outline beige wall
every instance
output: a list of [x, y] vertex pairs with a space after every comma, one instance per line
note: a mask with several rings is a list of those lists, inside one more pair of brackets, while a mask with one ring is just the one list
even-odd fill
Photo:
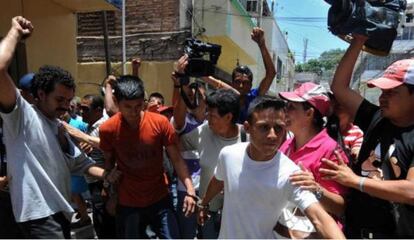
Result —
[[27, 55], [28, 71], [37, 71], [39, 67], [45, 64], [50, 64], [59, 66], [71, 72], [73, 76], [77, 76], [76, 30], [76, 15], [68, 9], [57, 4], [50, 0], [0, 0], [0, 35], [4, 36], [10, 27], [10, 21], [13, 16], [22, 15], [29, 19], [33, 24], [35, 28], [33, 35], [26, 41], [26, 49]]
[[[156, 91], [161, 93], [164, 97], [167, 105], [171, 104], [173, 85], [172, 81], [170, 77], [174, 67], [174, 62], [143, 62], [140, 68], [139, 75], [144, 82], [146, 92], [149, 94]], [[83, 97], [86, 94], [99, 94], [100, 85], [105, 77], [106, 76], [105, 63], [103, 62], [98, 62], [94, 63], [78, 63], [77, 88], [77, 96]], [[111, 67], [119, 72], [122, 71], [119, 63], [111, 65], [113, 66]], [[131, 66], [129, 62], [127, 65], [127, 73], [131, 73]]]

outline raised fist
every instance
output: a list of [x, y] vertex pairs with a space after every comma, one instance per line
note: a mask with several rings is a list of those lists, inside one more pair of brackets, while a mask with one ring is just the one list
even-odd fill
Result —
[[259, 28], [260, 27], [256, 27], [254, 28], [253, 29], [251, 35], [252, 40], [253, 40], [260, 46], [264, 44], [265, 42], [264, 36], [264, 32], [263, 29]]
[[11, 25], [11, 29], [13, 29], [17, 31], [22, 39], [24, 39], [30, 36], [33, 31], [34, 28], [31, 22], [23, 17], [21, 16], [17, 16], [12, 19]]

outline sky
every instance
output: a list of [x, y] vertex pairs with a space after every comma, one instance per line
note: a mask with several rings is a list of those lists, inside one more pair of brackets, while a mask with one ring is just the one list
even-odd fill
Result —
[[[337, 48], [346, 49], [348, 44], [332, 34], [327, 28], [327, 15], [330, 5], [322, 0], [275, 0], [274, 13], [278, 25], [283, 32], [288, 32], [288, 44], [291, 51], [295, 54], [295, 58], [297, 62], [303, 62], [304, 44], [304, 39], [308, 38], [307, 56], [307, 60], [314, 58], [318, 58], [321, 53], [328, 50]], [[271, 5], [271, 0], [268, 0], [270, 7]], [[306, 19], [296, 19], [298, 18], [308, 18]]]

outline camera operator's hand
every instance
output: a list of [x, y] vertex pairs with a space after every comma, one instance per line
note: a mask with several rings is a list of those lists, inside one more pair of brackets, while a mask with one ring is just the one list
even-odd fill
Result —
[[178, 61], [177, 68], [177, 72], [181, 74], [184, 74], [185, 68], [187, 67], [188, 63], [188, 55], [186, 54], [182, 56]]
[[263, 29], [258, 27], [254, 27], [252, 31], [251, 36], [252, 40], [256, 42], [259, 46], [261, 46], [265, 44], [264, 31]]
[[172, 72], [171, 77], [172, 82], [173, 80], [174, 86], [178, 86], [180, 85], [180, 81], [178, 75], [177, 77], [176, 72]]
[[368, 40], [368, 36], [367, 36], [360, 34], [352, 34], [353, 40], [354, 41], [362, 43], [364, 43]]
[[11, 28], [11, 30], [17, 31], [18, 34], [21, 39], [24, 39], [30, 36], [33, 31], [34, 28], [31, 22], [28, 20], [21, 16], [17, 16], [12, 19]]

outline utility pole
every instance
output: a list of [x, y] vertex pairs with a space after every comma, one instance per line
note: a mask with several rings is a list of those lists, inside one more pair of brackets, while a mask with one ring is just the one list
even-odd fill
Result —
[[122, 74], [125, 75], [126, 73], [126, 34], [125, 27], [126, 9], [126, 0], [122, 0], [122, 71], [123, 69]]
[[304, 46], [303, 59], [303, 63], [305, 63], [307, 59], [307, 53], [308, 39], [306, 38], [304, 38]]
[[257, 25], [258, 27], [262, 27], [262, 23], [263, 7], [263, 0], [259, 0], [258, 14]]

